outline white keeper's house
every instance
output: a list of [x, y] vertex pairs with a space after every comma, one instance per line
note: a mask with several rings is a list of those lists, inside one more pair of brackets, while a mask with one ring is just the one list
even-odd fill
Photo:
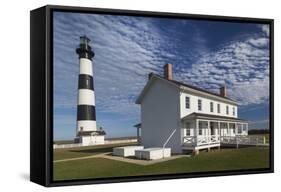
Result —
[[181, 153], [187, 150], [191, 150], [197, 152], [201, 149], [209, 149], [213, 147], [220, 147], [223, 139], [237, 137], [237, 136], [248, 135], [248, 124], [246, 120], [238, 119], [238, 103], [227, 96], [225, 86], [220, 88], [219, 93], [215, 93], [193, 86], [173, 80], [172, 75], [172, 65], [167, 63], [164, 67], [164, 77], [151, 73], [150, 72], [148, 81], [136, 101], [136, 103], [141, 105], [141, 122], [138, 129], [141, 128], [141, 144], [145, 147], [162, 147], [169, 137], [172, 136], [166, 146], [171, 148], [173, 153]]

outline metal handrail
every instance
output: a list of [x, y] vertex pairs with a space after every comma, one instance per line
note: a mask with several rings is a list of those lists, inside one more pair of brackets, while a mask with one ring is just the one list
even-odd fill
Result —
[[170, 135], [165, 142], [162, 147], [162, 151], [163, 157], [161, 158], [164, 158], [164, 149], [167, 144], [170, 140], [176, 131], [176, 129], [174, 129], [172, 133]]

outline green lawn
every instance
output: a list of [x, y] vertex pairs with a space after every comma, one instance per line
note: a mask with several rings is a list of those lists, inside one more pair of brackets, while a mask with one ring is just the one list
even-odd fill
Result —
[[54, 179], [57, 180], [85, 179], [90, 178], [103, 178], [107, 177], [151, 175], [162, 174], [201, 172], [210, 171], [231, 170], [244, 169], [265, 168], [269, 168], [269, 149], [265, 148], [251, 147], [253, 148], [229, 149], [224, 149], [220, 151], [202, 152], [199, 155], [190, 157], [184, 157], [168, 161], [146, 166], [105, 159], [103, 158], [96, 158], [72, 161], [54, 163]]
[[[113, 148], [116, 147], [116, 144], [109, 144], [109, 145], [91, 146], [86, 147], [82, 147], [63, 149], [55, 149], [53, 155], [53, 159], [56, 160], [66, 159], [71, 158], [82, 157], [86, 156], [93, 155], [106, 152], [112, 152]], [[129, 143], [124, 144], [118, 144], [118, 146], [135, 145], [137, 144], [135, 143]]]

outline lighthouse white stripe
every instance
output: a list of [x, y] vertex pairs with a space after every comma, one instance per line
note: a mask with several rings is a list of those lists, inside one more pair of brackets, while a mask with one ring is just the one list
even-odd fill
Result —
[[79, 89], [78, 92], [79, 96], [78, 94], [78, 105], [91, 105], [95, 106], [95, 95], [93, 90], [87, 89]]
[[79, 120], [81, 121], [77, 121], [77, 128], [78, 130], [76, 131], [81, 131], [81, 128], [83, 128], [83, 131], [94, 131], [98, 130], [96, 128], [96, 121], [84, 120]]
[[91, 60], [84, 58], [80, 58], [80, 74], [85, 74], [93, 76], [92, 64]]

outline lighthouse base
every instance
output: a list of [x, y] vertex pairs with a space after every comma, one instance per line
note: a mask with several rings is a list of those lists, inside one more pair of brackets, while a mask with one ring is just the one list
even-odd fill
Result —
[[83, 147], [84, 146], [88, 146], [95, 145], [105, 144], [104, 137], [106, 136], [102, 135], [90, 135], [86, 136], [79, 136], [74, 139], [74, 142], [77, 143], [81, 143]]

